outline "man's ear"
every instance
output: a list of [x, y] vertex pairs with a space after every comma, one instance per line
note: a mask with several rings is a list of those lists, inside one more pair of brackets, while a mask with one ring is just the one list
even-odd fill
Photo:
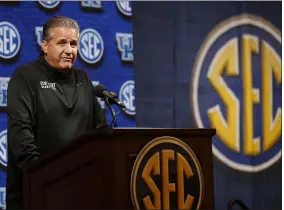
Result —
[[45, 55], [47, 52], [47, 44], [46, 40], [42, 40], [42, 49]]

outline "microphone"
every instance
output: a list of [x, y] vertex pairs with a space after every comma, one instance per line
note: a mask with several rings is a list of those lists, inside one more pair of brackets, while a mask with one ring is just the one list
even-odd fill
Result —
[[106, 87], [100, 84], [96, 85], [93, 89], [93, 91], [94, 95], [95, 95], [100, 98], [107, 98], [110, 104], [116, 104], [121, 107], [125, 109], [126, 109], [126, 106], [120, 101], [115, 93], [111, 92], [108, 91]]

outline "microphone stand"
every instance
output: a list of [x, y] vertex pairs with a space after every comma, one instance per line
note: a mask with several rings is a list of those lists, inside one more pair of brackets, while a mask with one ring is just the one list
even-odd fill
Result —
[[114, 127], [117, 127], [117, 121], [115, 112], [110, 103], [107, 97], [104, 97], [104, 99], [108, 107], [111, 112], [112, 117], [113, 119], [113, 123]]

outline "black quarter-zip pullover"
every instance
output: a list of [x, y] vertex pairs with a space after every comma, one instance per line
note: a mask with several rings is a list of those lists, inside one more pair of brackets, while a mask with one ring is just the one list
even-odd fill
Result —
[[6, 203], [7, 209], [23, 208], [22, 191], [22, 172], [29, 164], [37, 159], [42, 155], [66, 143], [88, 131], [95, 128], [107, 127], [107, 122], [104, 113], [92, 91], [92, 82], [84, 71], [73, 68], [67, 72], [61, 72], [49, 65], [42, 56], [33, 62], [18, 67], [13, 74], [9, 82], [8, 89], [8, 97], [7, 101], [8, 115], [8, 159], [6, 189]]

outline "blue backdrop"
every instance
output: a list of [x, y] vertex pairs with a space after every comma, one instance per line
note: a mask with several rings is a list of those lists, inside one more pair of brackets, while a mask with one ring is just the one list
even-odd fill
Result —
[[[42, 27], [48, 18], [57, 15], [61, 15], [71, 17], [78, 21], [81, 30], [79, 54], [75, 66], [86, 70], [92, 80], [94, 85], [100, 83], [106, 86], [108, 90], [116, 92], [127, 107], [127, 114], [121, 113], [117, 118], [119, 127], [132, 127], [136, 126], [135, 117], [135, 98], [133, 66], [132, 12], [131, 6], [130, 2], [116, 1], [118, 2], [105, 2], [88, 0], [86, 1], [71, 1], [73, 2], [61, 1], [4, 2], [0, 1], [0, 105], [2, 109], [0, 116], [0, 162], [1, 166], [0, 177], [0, 207], [5, 207], [5, 202], [4, 198], [5, 190], [5, 168], [7, 161], [6, 154], [7, 138], [6, 140], [7, 119], [5, 111], [5, 107], [7, 102], [7, 86], [9, 78], [17, 66], [34, 60], [39, 55], [42, 32]], [[101, 106], [105, 108], [108, 120], [111, 122], [111, 115], [106, 106], [101, 101]], [[115, 110], [118, 111], [118, 107], [114, 106]]]

